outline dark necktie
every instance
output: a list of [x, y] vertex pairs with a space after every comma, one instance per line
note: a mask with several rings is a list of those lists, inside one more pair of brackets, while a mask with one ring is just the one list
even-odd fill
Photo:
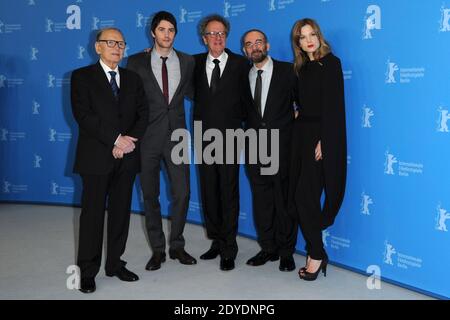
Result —
[[163, 95], [168, 105], [169, 101], [169, 97], [168, 78], [168, 73], [167, 69], [166, 60], [169, 58], [167, 57], [161, 57], [162, 61], [162, 77]]
[[109, 73], [111, 76], [110, 84], [112, 89], [113, 94], [115, 98], [118, 98], [119, 90], [119, 88], [117, 84], [116, 79], [115, 77], [117, 73], [114, 71], [109, 71]]
[[261, 116], [262, 118], [262, 105], [261, 101], [262, 87], [262, 79], [261, 75], [263, 71], [264, 70], [258, 70], [257, 72], [257, 76], [256, 81], [254, 95], [254, 102], [258, 112]]
[[215, 66], [212, 72], [211, 78], [210, 89], [212, 94], [214, 94], [216, 92], [219, 85], [220, 77], [220, 65], [219, 67], [220, 60], [216, 59], [213, 60]]

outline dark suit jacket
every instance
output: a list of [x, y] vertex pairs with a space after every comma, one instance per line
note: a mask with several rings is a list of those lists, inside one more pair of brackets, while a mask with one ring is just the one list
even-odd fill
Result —
[[[250, 90], [249, 80], [247, 76], [247, 97], [246, 101], [251, 101], [247, 106], [246, 129], [252, 128], [257, 130], [262, 129], [279, 129], [279, 146], [280, 156], [279, 160], [280, 166], [279, 171], [281, 175], [286, 177], [289, 163], [289, 153], [292, 127], [294, 118], [294, 110], [293, 105], [296, 97], [295, 92], [297, 82], [292, 63], [278, 61], [272, 58], [273, 64], [273, 70], [264, 112], [263, 117], [261, 117], [253, 101], [252, 94]], [[247, 69], [247, 75], [251, 67]], [[270, 135], [268, 139], [270, 142]]]
[[213, 96], [210, 92], [206, 71], [206, 67], [207, 53], [198, 54], [194, 56], [195, 60], [195, 72], [194, 76], [195, 82], [195, 93], [194, 98], [195, 102], [194, 109], [194, 120], [201, 120], [203, 129], [216, 128], [220, 130], [241, 128], [243, 120], [245, 116], [245, 107], [246, 103], [244, 99], [246, 96], [245, 85], [248, 81], [246, 71], [248, 68], [248, 60], [241, 56], [234, 54], [230, 50], [225, 49], [228, 55], [228, 59], [225, 68], [222, 73], [219, 86], [216, 93]]
[[[246, 129], [278, 129], [280, 134], [279, 147], [279, 160], [280, 166], [279, 171], [282, 176], [286, 176], [288, 172], [289, 160], [289, 155], [292, 127], [294, 119], [294, 110], [293, 106], [296, 96], [296, 91], [297, 79], [295, 74], [293, 65], [290, 63], [279, 61], [272, 58], [273, 64], [273, 68], [272, 77], [270, 81], [269, 90], [265, 107], [263, 117], [259, 114], [254, 103], [250, 89], [250, 84], [247, 76], [247, 101], [251, 102], [247, 104]], [[249, 167], [251, 173], [259, 174], [259, 165]], [[270, 136], [268, 136], [268, 148], [270, 148]], [[250, 70], [251, 66], [247, 70], [247, 75]]]
[[[73, 71], [71, 78], [71, 96], [72, 110], [79, 127], [79, 134], [74, 168], [74, 172], [82, 174], [108, 174], [113, 168], [114, 158], [112, 154], [114, 143], [119, 134], [141, 138], [147, 125], [148, 113], [145, 100], [145, 94], [141, 80], [135, 73], [119, 67], [120, 79], [120, 91], [118, 100], [114, 98], [110, 84], [99, 62]], [[138, 142], [134, 151], [123, 156], [123, 168], [134, 173], [138, 172], [140, 167], [139, 144]]]
[[143, 82], [147, 98], [147, 103], [149, 112], [148, 125], [147, 131], [145, 135], [146, 139], [150, 139], [146, 144], [150, 143], [150, 148], [146, 148], [145, 152], [149, 151], [152, 152], [161, 153], [166, 142], [170, 137], [170, 133], [174, 130], [180, 128], [186, 128], [184, 101], [185, 97], [192, 99], [193, 95], [193, 82], [194, 61], [193, 57], [182, 52], [175, 50], [179, 60], [181, 76], [179, 84], [169, 104], [167, 104], [162, 91], [152, 70], [151, 63], [151, 53], [140, 53], [133, 55], [128, 58], [127, 68], [139, 74]]

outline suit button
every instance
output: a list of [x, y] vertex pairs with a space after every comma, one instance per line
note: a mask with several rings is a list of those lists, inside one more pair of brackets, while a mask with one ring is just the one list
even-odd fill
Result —
[[261, 126], [264, 127], [266, 126], [266, 123], [265, 122], [261, 122]]

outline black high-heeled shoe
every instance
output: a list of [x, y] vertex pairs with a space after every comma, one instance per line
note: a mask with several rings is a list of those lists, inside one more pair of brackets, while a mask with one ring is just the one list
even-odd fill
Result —
[[316, 280], [320, 271], [322, 271], [324, 275], [325, 278], [326, 276], [326, 271], [328, 262], [328, 258], [326, 255], [322, 260], [320, 265], [316, 272], [312, 273], [306, 271], [306, 269], [305, 268], [303, 272], [300, 268], [299, 275], [300, 279], [302, 279], [306, 281], [312, 281]]
[[300, 277], [302, 272], [303, 274], [306, 270], [308, 265], [308, 259], [310, 259], [309, 255], [307, 255], [306, 258], [306, 265], [304, 267], [300, 268], [298, 272], [298, 273]]

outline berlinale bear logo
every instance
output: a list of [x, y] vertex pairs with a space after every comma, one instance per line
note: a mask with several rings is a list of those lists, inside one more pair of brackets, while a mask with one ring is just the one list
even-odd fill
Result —
[[450, 9], [442, 7], [441, 8], [441, 14], [440, 27], [439, 31], [442, 32], [446, 32], [450, 31], [450, 22], [449, 24], [450, 18]]
[[385, 242], [385, 246], [384, 259], [384, 263], [391, 265], [393, 265], [392, 255], [396, 253], [396, 251], [392, 244], [391, 244], [386, 241]]
[[186, 23], [186, 17], [187, 13], [188, 13], [186, 9], [180, 6], [180, 23]]
[[362, 127], [365, 128], [371, 128], [371, 124], [370, 119], [373, 115], [374, 117], [374, 112], [371, 108], [364, 105], [363, 110], [362, 123]]
[[447, 122], [450, 118], [450, 115], [448, 110], [443, 108], [444, 107], [439, 107], [438, 109], [439, 115], [437, 132], [449, 132]]
[[437, 212], [438, 212], [436, 219], [436, 230], [444, 231], [447, 232], [448, 230], [446, 224], [446, 220], [450, 219], [450, 214], [446, 209], [442, 208], [440, 204], [439, 204], [437, 208]]
[[394, 155], [389, 153], [389, 151], [386, 151], [385, 156], [386, 156], [385, 165], [385, 174], [392, 175], [394, 175], [393, 164], [397, 163], [398, 161], [397, 159]]

